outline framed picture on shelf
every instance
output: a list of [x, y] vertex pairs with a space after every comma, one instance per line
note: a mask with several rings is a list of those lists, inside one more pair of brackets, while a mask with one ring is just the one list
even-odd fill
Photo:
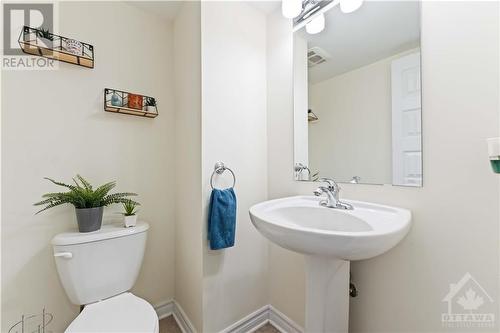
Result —
[[142, 110], [143, 106], [143, 97], [142, 95], [132, 94], [128, 94], [128, 107], [130, 108]]

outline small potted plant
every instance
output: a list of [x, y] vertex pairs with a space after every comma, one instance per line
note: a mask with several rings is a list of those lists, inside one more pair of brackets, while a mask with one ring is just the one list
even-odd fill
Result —
[[146, 107], [146, 111], [156, 113], [156, 102], [155, 98], [149, 97], [147, 97], [145, 103]]
[[42, 43], [43, 41], [44, 46], [48, 48], [51, 48], [53, 44], [53, 40], [54, 38], [52, 33], [50, 33], [48, 29], [44, 29], [42, 28], [38, 30], [37, 30], [36, 34], [38, 38]]
[[124, 203], [129, 202], [138, 203], [126, 197], [138, 195], [130, 192], [108, 194], [116, 185], [115, 181], [109, 182], [94, 189], [92, 185], [85, 179], [78, 174], [73, 180], [76, 185], [62, 183], [49, 178], [44, 178], [57, 185], [69, 189], [69, 192], [59, 192], [47, 193], [42, 196], [43, 200], [34, 204], [35, 206], [44, 205], [46, 206], [35, 214], [37, 214], [48, 209], [64, 204], [72, 204], [75, 208], [78, 226], [80, 232], [90, 232], [99, 230], [101, 228], [103, 212], [103, 208], [114, 203]]
[[124, 223], [125, 227], [133, 227], [136, 225], [137, 219], [137, 212], [136, 207], [141, 204], [136, 202], [129, 199], [130, 200], [126, 200], [123, 204], [124, 212], [122, 213], [124, 216]]

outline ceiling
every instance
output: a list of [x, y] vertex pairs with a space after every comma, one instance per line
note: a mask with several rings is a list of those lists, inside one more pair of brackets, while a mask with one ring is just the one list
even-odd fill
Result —
[[362, 7], [353, 13], [347, 14], [342, 13], [338, 7], [334, 7], [325, 14], [326, 23], [325, 28], [321, 33], [314, 35], [308, 35], [303, 28], [296, 33], [308, 41], [308, 48], [318, 46], [327, 52], [331, 57], [325, 62], [309, 69], [309, 82], [316, 83], [332, 77], [369, 64], [396, 54], [419, 46], [420, 40], [420, 11], [418, 1], [365, 1]]
[[248, 3], [254, 7], [261, 11], [267, 15], [273, 12], [279, 8], [280, 8], [281, 4], [281, 0], [277, 1], [265, 1], [255, 0], [253, 1], [249, 1]]
[[[183, 1], [160, 0], [156, 1], [127, 1], [127, 3], [146, 12], [154, 15], [165, 21], [170, 21], [174, 19], [182, 5]], [[246, 2], [255, 8], [267, 15], [276, 10], [281, 6], [281, 0], [277, 1], [252, 0]]]

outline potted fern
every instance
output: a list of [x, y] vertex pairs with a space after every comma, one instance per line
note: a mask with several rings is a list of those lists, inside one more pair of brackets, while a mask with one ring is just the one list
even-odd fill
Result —
[[124, 216], [124, 223], [125, 227], [132, 227], [136, 225], [137, 219], [137, 212], [136, 207], [140, 204], [129, 199], [123, 203], [124, 212], [122, 213]]
[[48, 29], [44, 29], [42, 28], [38, 30], [37, 29], [36, 34], [39, 40], [43, 43], [45, 47], [50, 48], [53, 46], [53, 42], [54, 38], [52, 33], [50, 33]]
[[90, 232], [98, 230], [101, 228], [103, 212], [103, 208], [114, 203], [124, 203], [129, 202], [138, 203], [126, 197], [138, 195], [130, 192], [108, 194], [116, 185], [115, 181], [109, 182], [94, 189], [92, 185], [85, 179], [78, 174], [73, 180], [76, 185], [62, 183], [49, 178], [44, 178], [56, 185], [69, 189], [67, 192], [59, 192], [47, 193], [42, 196], [43, 200], [34, 204], [35, 206], [46, 205], [43, 209], [39, 210], [36, 214], [51, 208], [64, 204], [72, 204], [75, 208], [79, 232]]

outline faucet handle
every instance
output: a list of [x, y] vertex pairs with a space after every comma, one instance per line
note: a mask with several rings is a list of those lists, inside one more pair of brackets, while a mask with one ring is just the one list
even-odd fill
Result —
[[339, 190], [340, 188], [337, 183], [336, 183], [334, 179], [322, 177], [318, 179], [319, 182], [323, 182], [327, 183], [329, 188], [336, 190]]

